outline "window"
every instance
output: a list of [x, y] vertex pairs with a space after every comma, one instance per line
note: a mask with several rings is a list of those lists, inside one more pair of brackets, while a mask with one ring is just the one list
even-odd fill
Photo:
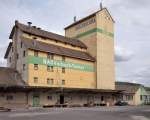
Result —
[[126, 98], [126, 100], [130, 101], [133, 100], [133, 96], [131, 95], [127, 95]]
[[6, 100], [13, 100], [13, 96], [12, 95], [8, 95], [6, 98]]
[[50, 72], [54, 72], [54, 70], [53, 66], [47, 66], [47, 71]]
[[62, 73], [65, 73], [65, 68], [63, 67], [62, 69]]
[[47, 82], [48, 85], [53, 85], [54, 84], [54, 80], [53, 79], [49, 79], [48, 77]]
[[13, 48], [12, 46], [12, 53], [14, 49]]
[[24, 50], [23, 53], [23, 57], [25, 57], [26, 52]]
[[19, 58], [19, 54], [17, 52], [16, 57], [18, 60]]
[[65, 61], [65, 56], [62, 56], [62, 61]]
[[52, 96], [47, 96], [48, 101], [49, 100], [52, 100]]
[[25, 64], [23, 64], [23, 70], [25, 70]]
[[34, 83], [38, 83], [38, 77], [34, 77]]
[[34, 56], [37, 57], [38, 57], [38, 51], [34, 51]]
[[53, 60], [54, 58], [54, 54], [50, 53], [47, 54], [47, 59]]
[[32, 38], [36, 40], [37, 38], [38, 37], [34, 37]]
[[9, 61], [11, 64], [11, 58], [10, 56]]
[[101, 96], [101, 101], [104, 101], [104, 96]]
[[62, 80], [62, 85], [65, 85], [65, 80]]
[[34, 70], [38, 70], [38, 64], [34, 64]]
[[21, 41], [20, 45], [21, 43], [20, 47], [22, 48], [23, 44]]

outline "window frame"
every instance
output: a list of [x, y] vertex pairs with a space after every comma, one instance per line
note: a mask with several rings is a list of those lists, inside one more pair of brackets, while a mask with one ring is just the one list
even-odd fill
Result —
[[66, 81], [64, 79], [61, 81], [61, 85], [66, 85]]
[[38, 77], [34, 77], [34, 84], [37, 84], [38, 82]]
[[34, 64], [34, 70], [38, 70], [39, 68], [38, 64]]
[[39, 56], [39, 52], [34, 50], [34, 56], [37, 57]]
[[62, 73], [65, 74], [66, 72], [66, 68], [64, 67], [62, 67]]

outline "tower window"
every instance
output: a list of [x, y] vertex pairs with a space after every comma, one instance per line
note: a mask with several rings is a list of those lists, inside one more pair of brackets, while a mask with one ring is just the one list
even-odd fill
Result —
[[38, 77], [34, 77], [34, 83], [38, 83]]
[[38, 70], [38, 64], [34, 64], [34, 70]]

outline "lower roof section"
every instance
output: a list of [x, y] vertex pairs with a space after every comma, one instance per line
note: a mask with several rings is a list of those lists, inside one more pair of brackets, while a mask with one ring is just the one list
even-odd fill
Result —
[[6, 86], [4, 87], [0, 86], [0, 91], [10, 92], [14, 91], [12, 92], [35, 92], [33, 91], [38, 92], [44, 91], [45, 92], [61, 93], [86, 93], [88, 94], [93, 93], [97, 94], [95, 93], [120, 93], [123, 91], [121, 90], [102, 89], [96, 89], [80, 88], [74, 88], [58, 87], [48, 87], [32, 86], [14, 86], [10, 87], [12, 86], [6, 87]]

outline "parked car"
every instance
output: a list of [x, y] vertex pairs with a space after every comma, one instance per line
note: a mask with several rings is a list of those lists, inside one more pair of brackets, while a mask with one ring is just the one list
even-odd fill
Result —
[[122, 101], [118, 101], [114, 104], [117, 106], [127, 106], [128, 104], [128, 102]]

